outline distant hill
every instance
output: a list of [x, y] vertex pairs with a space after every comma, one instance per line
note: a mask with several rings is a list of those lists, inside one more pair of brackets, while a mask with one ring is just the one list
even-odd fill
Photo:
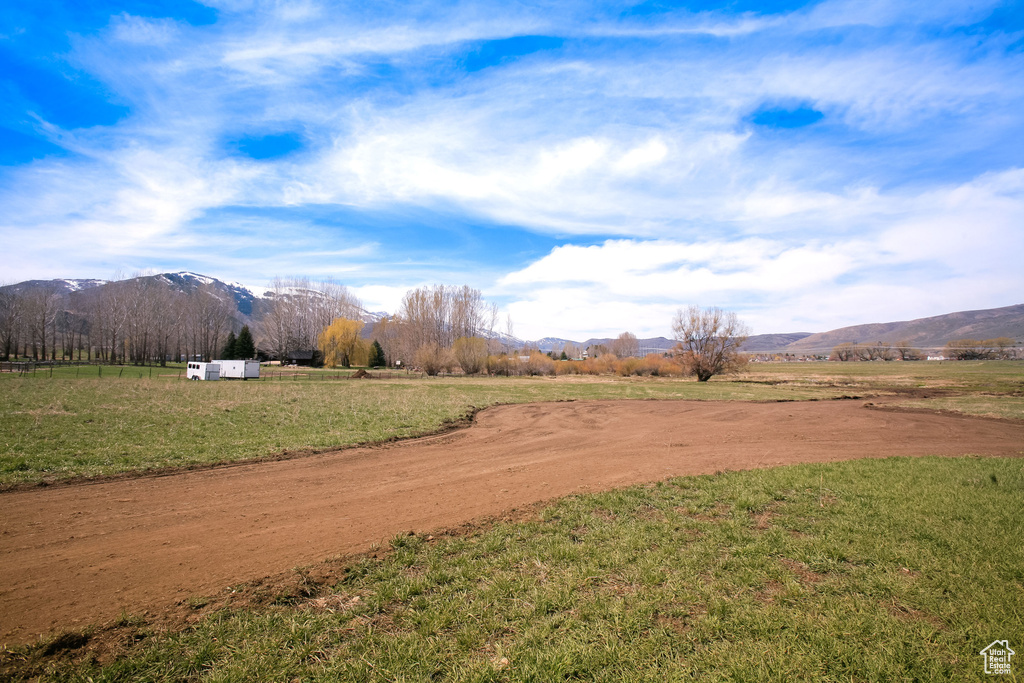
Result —
[[923, 349], [938, 349], [944, 347], [948, 341], [968, 338], [984, 340], [999, 337], [1009, 337], [1019, 342], [1024, 338], [1024, 303], [1001, 308], [965, 311], [907, 321], [858, 325], [805, 336], [786, 345], [780, 349], [772, 349], [792, 353], [828, 353], [837, 345], [844, 343], [864, 343], [909, 341], [911, 346]]
[[[204, 285], [210, 285], [220, 293], [233, 299], [239, 312], [244, 316], [251, 316], [253, 312], [253, 304], [257, 297], [248, 289], [238, 283], [225, 283], [215, 278], [185, 271], [180, 272], [146, 275], [131, 279], [159, 281], [187, 294]], [[55, 293], [68, 295], [99, 290], [112, 281], [95, 279], [54, 279], [52, 280], [31, 280], [0, 288], [7, 289], [20, 293], [26, 293], [42, 290], [49, 290]]]
[[[212, 277], [186, 271], [139, 276], [128, 280], [157, 281], [170, 286], [174, 290], [188, 294], [205, 285], [213, 288], [220, 298], [233, 300], [237, 312], [238, 326], [262, 319], [273, 302], [273, 292], [268, 288], [260, 288], [257, 294], [241, 284], [225, 282]], [[112, 281], [95, 279], [54, 279], [50, 280], [32, 280], [4, 286], [0, 290], [9, 290], [19, 293], [29, 293], [41, 290], [47, 290], [58, 294], [71, 296], [79, 302], [97, 294]], [[374, 323], [387, 314], [360, 310], [360, 317], [364, 323]], [[317, 291], [309, 290], [313, 296], [319, 295]]]
[[[864, 343], [909, 341], [911, 346], [925, 350], [941, 349], [951, 340], [970, 338], [985, 340], [1000, 337], [1011, 337], [1019, 342], [1024, 341], [1024, 303], [1003, 308], [965, 311], [907, 321], [858, 325], [819, 333], [806, 332], [752, 335], [743, 343], [742, 350], [747, 353], [827, 354], [837, 345], [845, 342]], [[547, 351], [572, 343], [583, 349], [597, 344], [609, 345], [613, 338], [591, 338], [581, 342], [559, 338], [547, 337], [537, 341], [523, 343]], [[638, 339], [639, 347], [646, 352], [671, 349], [676, 343], [664, 337]]]
[[[568, 343], [577, 346], [582, 351], [589, 347], [599, 345], [610, 346], [615, 338], [590, 338], [582, 342], [568, 339], [552, 337], [546, 337], [541, 339], [532, 341], [518, 341], [523, 346], [537, 349], [544, 352], [548, 352], [554, 349], [563, 349]], [[637, 340], [641, 353], [649, 353], [669, 350], [677, 343], [664, 337], [655, 337], [653, 338], [642, 338]]]
[[49, 289], [60, 294], [68, 294], [105, 285], [109, 281], [93, 279], [56, 279], [52, 280], [31, 280], [1, 287], [0, 290], [8, 290], [18, 293], [26, 293], [42, 289]]
[[[655, 352], [658, 350], [668, 350], [675, 346], [676, 342], [664, 337], [656, 337], [652, 338], [643, 338], [637, 340], [641, 352]], [[609, 346], [614, 340], [614, 338], [591, 338], [579, 344], [584, 349], [590, 346], [602, 345]]]
[[247, 287], [237, 283], [225, 283], [214, 278], [189, 272], [180, 272], [176, 273], [167, 273], [148, 277], [165, 282], [182, 291], [188, 293], [203, 285], [209, 285], [233, 299], [239, 312], [244, 316], [249, 317], [253, 315], [253, 310], [257, 297]]
[[760, 353], [773, 352], [786, 348], [795, 343], [812, 335], [806, 332], [804, 333], [794, 333], [772, 334], [752, 335], [742, 344], [741, 350], [747, 353]]

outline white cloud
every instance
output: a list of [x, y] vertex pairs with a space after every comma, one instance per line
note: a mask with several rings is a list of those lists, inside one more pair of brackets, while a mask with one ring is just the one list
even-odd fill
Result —
[[979, 104], [1005, 102], [1012, 93], [1008, 92], [1004, 74], [986, 59], [964, 63], [960, 55], [929, 45], [925, 46], [885, 46], [852, 54], [833, 48], [816, 49], [815, 54], [785, 55], [765, 59], [753, 76], [761, 82], [753, 87], [764, 96], [809, 101], [827, 114], [857, 128], [874, 129], [900, 128], [938, 117], [979, 113]]
[[939, 0], [905, 0], [895, 3], [884, 0], [827, 0], [813, 6], [807, 13], [795, 13], [792, 18], [798, 22], [804, 30], [858, 26], [882, 27], [905, 24], [969, 25], [982, 20], [995, 8], [1002, 4], [1002, 0], [993, 0], [965, 3], [958, 0], [947, 1]]
[[873, 191], [838, 200], [853, 222], [870, 220], [857, 232], [821, 240], [795, 242], [779, 238], [749, 237], [736, 240], [673, 241], [609, 240], [594, 246], [567, 245], [498, 280], [499, 289], [514, 300], [508, 308], [538, 336], [571, 336], [589, 328], [607, 333], [627, 328], [641, 335], [666, 335], [670, 311], [684, 304], [717, 305], [736, 310], [759, 332], [818, 331], [870, 320], [851, 316], [851, 312], [872, 310], [872, 321], [907, 319], [978, 307], [978, 298], [1004, 305], [1015, 303], [1024, 280], [1024, 245], [1019, 238], [1019, 226], [1024, 224], [1024, 170], [1017, 169], [986, 175], [971, 182], [914, 195], [879, 195]]
[[538, 140], [524, 130], [512, 131], [510, 137], [494, 139], [493, 128], [508, 125], [507, 113], [485, 97], [471, 102], [459, 101], [453, 105], [429, 101], [400, 112], [362, 111], [359, 118], [373, 121], [372, 127], [358, 129], [323, 160], [325, 171], [316, 175], [333, 180], [316, 185], [322, 197], [335, 201], [374, 202], [398, 201], [409, 202], [452, 201], [491, 220], [529, 226], [535, 229], [579, 233], [607, 231], [644, 235], [657, 234], [656, 223], [673, 222], [678, 215], [688, 214], [697, 218], [723, 211], [722, 203], [715, 192], [748, 134], [713, 132], [674, 136], [675, 132], [597, 127], [591, 135], [564, 139], [552, 133]]
[[624, 174], [631, 175], [660, 164], [668, 155], [669, 151], [667, 145], [656, 135], [646, 142], [631, 149], [614, 163], [613, 168], [616, 172]]
[[394, 314], [400, 309], [402, 300], [408, 291], [422, 285], [409, 286], [393, 285], [364, 285], [349, 288], [360, 300], [365, 309], [372, 312], [383, 312]]
[[630, 331], [641, 336], [669, 336], [671, 319], [677, 309], [673, 304], [636, 302], [604, 297], [602, 289], [593, 287], [553, 288], [532, 289], [526, 297], [510, 302], [506, 308], [514, 323], [514, 332], [517, 337], [528, 340], [552, 336], [583, 341], [592, 337], [613, 337], [624, 331]]
[[633, 299], [662, 299], [691, 302], [714, 296], [722, 297], [755, 290], [766, 293], [783, 292], [821, 285], [854, 268], [862, 266], [872, 256], [863, 244], [828, 245], [812, 244], [792, 246], [757, 238], [738, 241], [681, 243], [665, 240], [646, 241], [610, 240], [600, 245], [587, 247], [571, 246], [556, 247], [550, 254], [522, 270], [508, 274], [499, 281], [499, 286], [511, 289], [525, 285], [549, 285], [562, 282], [571, 287], [584, 283], [599, 287], [612, 296]]
[[179, 32], [176, 22], [169, 19], [149, 19], [123, 13], [119, 16], [113, 17], [111, 22], [112, 34], [115, 40], [146, 46], [166, 45], [178, 38]]

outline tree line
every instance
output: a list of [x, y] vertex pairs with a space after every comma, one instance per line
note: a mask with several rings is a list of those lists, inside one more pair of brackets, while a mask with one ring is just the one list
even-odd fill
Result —
[[639, 342], [634, 334], [625, 331], [607, 345], [595, 345], [584, 352], [574, 345], [545, 354], [536, 349], [513, 350], [509, 347], [512, 325], [507, 319], [505, 342], [495, 337], [494, 330], [498, 320], [497, 306], [484, 303], [479, 291], [471, 288], [438, 285], [409, 291], [403, 299], [399, 312], [376, 323], [372, 331], [372, 345], [363, 334], [363, 322], [339, 317], [322, 332], [317, 342], [327, 365], [337, 366], [388, 364], [414, 367], [429, 375], [458, 370], [469, 375], [485, 372], [491, 375], [617, 374], [624, 375], [694, 375], [703, 383], [715, 375], [740, 369], [747, 360], [738, 350], [747, 337], [747, 329], [734, 314], [717, 308], [702, 309], [696, 306], [679, 310], [672, 324], [677, 347], [669, 353], [653, 353], [639, 359]]
[[497, 305], [486, 303], [479, 290], [466, 286], [435, 285], [413, 289], [406, 293], [396, 314], [382, 318], [374, 323], [372, 329], [364, 332], [364, 322], [344, 316], [335, 319], [323, 329], [318, 338], [318, 347], [326, 364], [337, 366], [365, 365], [416, 366], [431, 376], [458, 366], [470, 375], [479, 372], [488, 355], [510, 350], [494, 337], [499, 315]]
[[946, 344], [945, 351], [947, 357], [962, 360], [1009, 359], [1017, 357], [1017, 350], [1013, 339], [1006, 337], [1000, 337], [986, 340], [968, 339], [962, 339], [950, 341]]
[[162, 277], [141, 275], [126, 279], [119, 279], [100, 286], [68, 292], [51, 283], [29, 288], [13, 286], [0, 289], [0, 353], [5, 361], [15, 357], [37, 360], [78, 360], [114, 363], [161, 363], [183, 359], [254, 358], [259, 353], [283, 359], [296, 350], [315, 349], [319, 332], [338, 316], [359, 314], [359, 301], [343, 286], [330, 281], [314, 283], [307, 279], [274, 279], [265, 299], [255, 301], [252, 318], [254, 330], [250, 331], [231, 292], [208, 282], [184, 289]]
[[838, 361], [862, 361], [885, 360], [917, 360], [923, 358], [923, 351], [913, 346], [910, 341], [903, 340], [893, 343], [886, 342], [866, 343], [858, 343], [846, 342], [835, 346], [828, 359]]
[[[51, 284], [28, 288], [10, 287], [0, 288], [0, 350], [5, 361], [17, 356], [37, 360], [78, 360], [142, 364], [195, 359], [276, 358], [285, 363], [298, 352], [313, 355], [314, 364], [418, 367], [429, 376], [458, 369], [467, 374], [555, 374], [555, 359], [536, 350], [511, 348], [514, 338], [511, 318], [505, 318], [503, 333], [498, 333], [499, 315], [497, 304], [485, 302], [480, 291], [468, 286], [435, 285], [408, 290], [396, 314], [384, 317], [366, 329], [360, 301], [344, 286], [332, 281], [274, 278], [265, 296], [253, 303], [252, 316], [242, 316], [232, 293], [210, 282], [182, 288], [163, 276], [140, 275], [70, 292]], [[556, 372], [608, 371], [623, 374], [691, 374], [701, 381], [742, 366], [745, 359], [738, 351], [748, 332], [733, 313], [693, 306], [679, 310], [671, 325], [678, 346], [669, 354], [651, 354], [640, 360], [637, 336], [627, 331], [607, 344], [583, 351], [570, 344], [557, 355], [569, 363]]]
[[[925, 352], [907, 340], [892, 343], [886, 342], [864, 343], [846, 342], [835, 346], [828, 359], [838, 361], [863, 361], [920, 360], [926, 357]], [[959, 360], [1010, 359], [1017, 357], [1014, 339], [1006, 337], [985, 340], [969, 339], [960, 339], [947, 342], [943, 350], [944, 357]]]
[[236, 310], [234, 301], [210, 285], [202, 285], [186, 293], [155, 277], [136, 277], [70, 293], [50, 284], [24, 289], [10, 287], [0, 290], [0, 351], [5, 360], [18, 356], [35, 360], [96, 360], [112, 363], [144, 363], [189, 357], [209, 358], [218, 354]]

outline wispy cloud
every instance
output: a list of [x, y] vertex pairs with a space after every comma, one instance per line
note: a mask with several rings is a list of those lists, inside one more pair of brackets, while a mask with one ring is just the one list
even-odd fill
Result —
[[[645, 14], [617, 4], [412, 3], [404, 6], [216, 0], [212, 16], [198, 22], [179, 5], [124, 7], [89, 26], [70, 19], [51, 29], [71, 38], [38, 39], [45, 21], [19, 21], [0, 41], [71, 89], [88, 80], [90, 97], [105, 92], [94, 119], [53, 115], [48, 92], [15, 73], [8, 79], [0, 126], [39, 143], [10, 150], [21, 160], [0, 168], [0, 235], [29, 245], [24, 259], [5, 265], [2, 277], [93, 276], [170, 264], [248, 283], [282, 275], [338, 276], [380, 306], [393, 305], [404, 287], [445, 279], [479, 286], [515, 316], [519, 334], [571, 334], [628, 329], [665, 334], [675, 306], [692, 302], [734, 307], [761, 331], [803, 329], [1014, 303], [1020, 286], [1023, 151], [1017, 142], [1024, 133], [1024, 25], [990, 21], [1003, 3], [825, 1], [775, 12], [671, 11]], [[416, 235], [435, 235], [449, 216], [458, 224], [437, 246]]]

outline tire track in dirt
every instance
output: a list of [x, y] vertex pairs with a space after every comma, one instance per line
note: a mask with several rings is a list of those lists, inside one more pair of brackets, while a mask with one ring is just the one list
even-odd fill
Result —
[[0, 494], [0, 643], [25, 643], [55, 631], [112, 621], [121, 615], [160, 611], [190, 596], [214, 595], [231, 585], [274, 574], [341, 554], [357, 553], [409, 530], [428, 531], [559, 496], [690, 474], [867, 457], [976, 454], [1020, 456], [1024, 450], [1024, 424], [948, 415], [867, 410], [860, 401], [789, 403], [606, 401], [497, 406], [480, 412], [470, 429], [377, 447], [351, 449], [295, 459]]

